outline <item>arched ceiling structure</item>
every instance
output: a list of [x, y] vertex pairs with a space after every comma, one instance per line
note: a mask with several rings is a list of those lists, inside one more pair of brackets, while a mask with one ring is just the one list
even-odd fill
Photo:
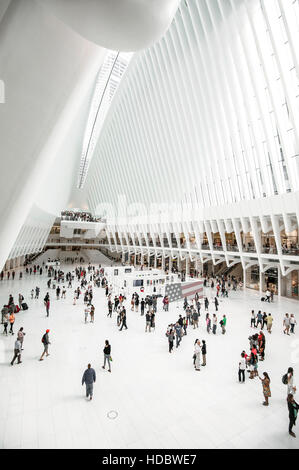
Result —
[[[107, 47], [138, 49], [157, 39], [170, 24], [178, 2], [174, 0], [137, 2], [129, 1], [118, 2], [111, 0], [84, 1], [70, 0], [45, 2], [47, 0], [2, 0], [0, 6], [0, 79], [5, 88], [5, 103], [0, 105], [0, 138], [1, 160], [0, 185], [0, 209], [3, 222], [0, 231], [0, 270], [9, 256], [26, 253], [26, 246], [42, 247], [42, 238], [39, 233], [45, 228], [47, 218], [49, 230], [53, 219], [71, 200], [84, 205], [86, 200], [84, 192], [78, 193], [76, 186], [84, 136], [97, 76], [107, 52]], [[36, 215], [44, 211], [41, 230], [39, 229]], [[22, 232], [24, 238], [17, 245], [23, 248], [16, 251], [15, 241]]]

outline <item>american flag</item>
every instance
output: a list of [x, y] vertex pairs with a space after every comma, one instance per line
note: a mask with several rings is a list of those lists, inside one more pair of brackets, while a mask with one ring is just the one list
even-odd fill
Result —
[[189, 297], [194, 296], [198, 292], [199, 298], [203, 298], [203, 281], [190, 281], [192, 282], [177, 283], [167, 284], [165, 290], [165, 295], [168, 296], [170, 302], [176, 301], [185, 297]]

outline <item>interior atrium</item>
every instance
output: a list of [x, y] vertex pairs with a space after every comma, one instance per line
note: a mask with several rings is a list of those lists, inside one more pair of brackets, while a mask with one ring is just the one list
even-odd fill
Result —
[[[0, 0], [0, 211], [0, 300], [2, 312], [0, 338], [0, 449], [51, 448], [144, 449], [299, 448], [296, 432], [296, 375], [299, 371], [299, 342], [298, 338], [299, 294], [299, 0]], [[97, 375], [92, 403], [86, 400], [80, 379], [89, 362]], [[46, 330], [50, 336], [50, 357], [39, 356], [45, 345], [40, 342]], [[101, 366], [105, 339], [111, 343], [111, 353], [104, 352], [111, 374]], [[241, 353], [246, 352], [245, 382], [240, 380]], [[207, 344], [207, 365], [199, 368], [198, 357], [205, 358], [203, 344]], [[139, 303], [146, 298], [144, 317]], [[170, 347], [172, 331], [175, 338], [173, 352]], [[274, 320], [269, 332], [269, 312]], [[258, 311], [265, 315], [259, 325]], [[286, 385], [280, 378], [287, 373]]]

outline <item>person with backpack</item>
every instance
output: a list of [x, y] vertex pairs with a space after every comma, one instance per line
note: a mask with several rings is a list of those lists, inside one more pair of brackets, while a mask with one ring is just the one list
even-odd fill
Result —
[[263, 320], [263, 316], [260, 310], [259, 309], [257, 316], [257, 317], [256, 327], [257, 329], [259, 324], [262, 329]]
[[264, 406], [268, 406], [269, 404], [269, 400], [268, 402], [269, 397], [271, 397], [270, 383], [270, 379], [268, 374], [267, 372], [263, 372], [263, 376], [265, 377], [261, 378], [258, 374], [258, 376], [262, 383], [263, 388], [263, 392], [265, 400], [263, 403]]
[[296, 387], [294, 384], [294, 371], [292, 367], [289, 367], [287, 373], [283, 375], [282, 380], [283, 384], [286, 385], [287, 385], [287, 395], [292, 394], [293, 396], [296, 392]]
[[198, 328], [198, 324], [199, 316], [197, 311], [195, 310], [194, 309], [192, 315], [193, 325], [193, 329]]
[[249, 378], [252, 379], [258, 375], [257, 369], [258, 365], [258, 361], [257, 352], [255, 348], [256, 347], [252, 348], [249, 360], [250, 368], [250, 374]]
[[49, 340], [49, 334], [50, 330], [48, 329], [47, 329], [45, 334], [43, 335], [42, 340], [41, 340], [44, 346], [44, 350], [39, 360], [42, 361], [45, 354], [47, 355], [45, 356], [49, 356], [48, 348], [49, 344], [51, 344]]
[[299, 407], [298, 403], [295, 402], [293, 394], [289, 393], [287, 397], [287, 402], [289, 413], [289, 433], [292, 437], [296, 437], [296, 435], [292, 430], [293, 427], [296, 423]]
[[92, 367], [91, 369], [91, 364], [88, 364], [87, 368], [84, 373], [82, 379], [82, 384], [83, 386], [85, 382], [86, 388], [86, 398], [90, 397], [90, 400], [92, 400], [93, 394], [93, 385], [96, 381], [96, 374], [94, 369]]

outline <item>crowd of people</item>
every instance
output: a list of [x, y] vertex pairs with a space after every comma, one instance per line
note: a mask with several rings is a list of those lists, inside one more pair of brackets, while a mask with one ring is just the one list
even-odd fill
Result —
[[[122, 289], [118, 293], [109, 282], [105, 275], [105, 270], [100, 266], [78, 266], [72, 271], [65, 272], [58, 266], [46, 268], [43, 264], [26, 267], [27, 276], [46, 273], [48, 277], [47, 284], [48, 291], [43, 299], [46, 317], [50, 316], [50, 293], [53, 292], [57, 302], [66, 299], [68, 290], [73, 292], [73, 305], [83, 304], [84, 312], [84, 324], [95, 322], [94, 288], [103, 288], [107, 301], [107, 317], [111, 319], [114, 313], [119, 331], [128, 330], [127, 319], [127, 310], [144, 316], [145, 324], [145, 333], [155, 331], [157, 314], [161, 317], [158, 296], [154, 293], [150, 295], [144, 295], [134, 292], [128, 301], [130, 308], [126, 304], [127, 300]], [[166, 335], [168, 342], [168, 350], [171, 355], [180, 348], [183, 338], [187, 338], [188, 328], [197, 330], [201, 328], [209, 334], [217, 336], [219, 324], [221, 334], [225, 336], [227, 325], [227, 314], [219, 313], [219, 297], [225, 303], [230, 291], [235, 291], [244, 287], [236, 278], [215, 277], [208, 277], [204, 278], [205, 296], [201, 299], [198, 294], [183, 299], [182, 311], [175, 322], [170, 323], [167, 328]], [[264, 399], [263, 406], [269, 406], [271, 395], [271, 380], [267, 371], [259, 373], [259, 364], [266, 359], [266, 334], [271, 334], [274, 320], [271, 313], [251, 310], [250, 327], [253, 330], [249, 337], [248, 354], [245, 349], [241, 352], [238, 364], [238, 380], [241, 384], [245, 384], [247, 371], [251, 380], [258, 378], [261, 382]], [[15, 315], [22, 309], [27, 310], [24, 295], [20, 293], [16, 302], [10, 293], [7, 304], [2, 308], [2, 323], [4, 327], [3, 334], [14, 336]], [[294, 398], [296, 387], [294, 383], [294, 372], [291, 366], [281, 380], [287, 387], [287, 404], [289, 412], [289, 434], [294, 437], [293, 427], [296, 422], [298, 406]], [[207, 344], [206, 339], [196, 339], [193, 347], [192, 366], [196, 372], [207, 366]], [[26, 334], [23, 327], [19, 327], [15, 342], [11, 365], [22, 363], [22, 352], [24, 348], [24, 339]], [[93, 396], [93, 386], [96, 381], [96, 373], [89, 363], [82, 377], [82, 385], [86, 385], [86, 396], [90, 401]], [[286, 313], [283, 321], [282, 330], [285, 335], [295, 334], [296, 320], [294, 314]], [[41, 340], [43, 350], [38, 360], [42, 361], [49, 356], [50, 336], [50, 329], [46, 329], [42, 334]], [[103, 350], [103, 369], [107, 367], [111, 374], [111, 344], [106, 339]], [[39, 299], [41, 288], [37, 286], [30, 291], [31, 300]], [[164, 312], [169, 312], [169, 298], [165, 295], [160, 303]], [[270, 294], [266, 293], [266, 298], [269, 302], [274, 301]]]
[[91, 213], [87, 212], [79, 211], [80, 212], [74, 211], [63, 211], [61, 214], [61, 220], [73, 221], [88, 222], [98, 222], [102, 220], [91, 215]]

